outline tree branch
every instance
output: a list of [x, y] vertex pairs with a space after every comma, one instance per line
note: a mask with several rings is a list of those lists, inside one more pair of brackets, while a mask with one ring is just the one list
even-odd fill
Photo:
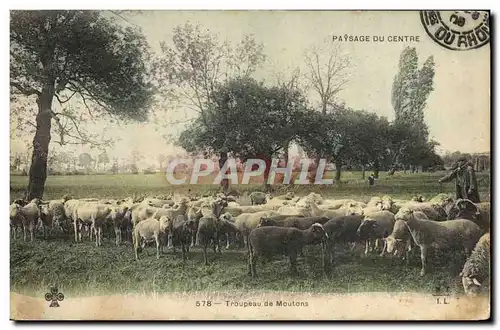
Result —
[[10, 84], [13, 88], [14, 87], [20, 92], [26, 96], [30, 96], [36, 94], [34, 95], [40, 96], [41, 94], [41, 92], [31, 87], [25, 87], [20, 84], [16, 82], [12, 82], [11, 80]]
[[66, 100], [61, 100], [56, 92], [56, 94], [54, 94], [56, 98], [61, 105], [69, 101], [76, 93], [76, 91], [73, 91], [73, 95], [72, 93]]

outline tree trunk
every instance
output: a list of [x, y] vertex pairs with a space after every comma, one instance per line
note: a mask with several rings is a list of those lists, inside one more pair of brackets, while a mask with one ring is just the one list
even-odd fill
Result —
[[340, 182], [341, 174], [341, 169], [342, 165], [341, 161], [335, 161], [336, 171], [335, 180], [336, 182]]
[[376, 160], [374, 164], [374, 178], [378, 179], [379, 177], [380, 165], [378, 160]]
[[365, 166], [364, 165], [360, 166], [362, 167], [362, 179], [365, 180]]
[[47, 82], [44, 87], [41, 94], [37, 99], [38, 107], [38, 113], [36, 117], [37, 126], [33, 142], [32, 162], [30, 167], [29, 182], [26, 194], [27, 200], [31, 200], [35, 198], [43, 198], [44, 188], [47, 175], [47, 159], [50, 141], [51, 121], [52, 117], [50, 112], [54, 93], [54, 83]]
[[[219, 168], [221, 171], [228, 158], [228, 153], [226, 152], [220, 152], [219, 161]], [[223, 190], [224, 195], [228, 195], [227, 194], [229, 191], [229, 180], [227, 179], [222, 179], [221, 182], [221, 186]], [[229, 169], [229, 168], [225, 171], [227, 172], [222, 174], [224, 174], [228, 173]]]

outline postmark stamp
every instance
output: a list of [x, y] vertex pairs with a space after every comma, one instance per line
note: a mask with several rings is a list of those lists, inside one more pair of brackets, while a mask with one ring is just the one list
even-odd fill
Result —
[[427, 33], [434, 41], [443, 47], [452, 50], [464, 51], [479, 48], [489, 43], [490, 39], [489, 14], [487, 11], [445, 11], [432, 10], [428, 11], [420, 11], [421, 22]]

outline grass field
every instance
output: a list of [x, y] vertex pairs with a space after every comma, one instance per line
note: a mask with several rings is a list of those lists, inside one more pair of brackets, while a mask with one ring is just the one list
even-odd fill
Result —
[[[408, 267], [401, 265], [399, 261], [374, 255], [362, 258], [360, 249], [353, 255], [342, 250], [336, 251], [334, 268], [327, 276], [321, 271], [319, 247], [306, 248], [306, 258], [299, 259], [299, 274], [296, 278], [289, 274], [289, 263], [287, 259], [278, 257], [269, 262], [257, 265], [258, 278], [253, 279], [247, 275], [248, 268], [245, 250], [224, 250], [220, 256], [209, 252], [209, 265], [204, 267], [200, 250], [195, 248], [190, 260], [183, 264], [179, 249], [175, 255], [171, 250], [162, 254], [160, 260], [155, 259], [155, 247], [147, 248], [149, 255], [143, 252], [139, 261], [135, 262], [132, 247], [128, 245], [114, 246], [114, 233], [104, 237], [103, 246], [99, 248], [89, 241], [76, 244], [70, 238], [60, 237], [44, 240], [40, 236], [33, 242], [10, 240], [10, 278], [12, 291], [42, 297], [51, 285], [57, 285], [66, 296], [92, 295], [100, 293], [149, 293], [207, 291], [272, 291], [327, 292], [341, 293], [367, 291], [406, 291], [431, 292], [438, 285], [448, 284], [452, 291], [462, 292], [458, 276], [463, 260], [456, 262], [454, 267], [440, 260], [432, 269], [432, 273], [423, 277], [419, 276], [419, 258]], [[138, 175], [61, 176], [48, 177], [44, 199], [59, 198], [67, 192], [77, 198], [86, 197], [127, 197], [134, 193], [151, 195], [166, 194], [173, 191], [184, 192], [189, 188], [201, 192], [217, 191], [218, 187], [210, 185], [192, 186], [169, 186], [161, 175]], [[301, 196], [313, 191], [337, 198], [351, 197], [358, 200], [366, 200], [375, 195], [389, 194], [395, 198], [409, 198], [416, 193], [429, 198], [441, 192], [437, 180], [445, 173], [419, 174], [399, 174], [387, 179], [384, 173], [372, 188], [360, 179], [360, 173], [345, 172], [343, 176], [344, 184], [326, 187], [312, 186], [296, 186], [289, 189]], [[22, 197], [27, 181], [27, 177], [11, 176], [11, 199]], [[478, 173], [481, 199], [489, 200], [489, 173]], [[454, 183], [449, 183], [442, 186], [442, 192], [454, 193]], [[256, 190], [259, 185], [235, 187], [241, 192]]]

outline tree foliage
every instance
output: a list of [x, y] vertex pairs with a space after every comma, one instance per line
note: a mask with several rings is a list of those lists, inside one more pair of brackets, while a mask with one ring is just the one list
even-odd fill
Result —
[[420, 69], [418, 65], [418, 55], [416, 49], [411, 47], [406, 47], [401, 54], [398, 67], [398, 72], [394, 79], [392, 89], [392, 103], [395, 113], [395, 117], [393, 133], [395, 139], [393, 146], [397, 148], [393, 150], [394, 157], [393, 161], [408, 164], [420, 165], [419, 160], [423, 152], [429, 152], [433, 147], [428, 140], [429, 137], [428, 128], [425, 122], [424, 110], [426, 106], [428, 97], [433, 90], [433, 79], [435, 72], [435, 64], [432, 56], [428, 57]]
[[223, 152], [229, 153], [243, 161], [249, 158], [263, 158], [267, 161], [281, 151], [286, 142], [295, 140], [303, 129], [303, 121], [306, 116], [307, 110], [307, 101], [300, 90], [288, 90], [283, 87], [267, 87], [253, 79], [245, 77], [233, 79], [216, 89], [211, 97], [213, 101], [208, 108], [203, 119], [201, 116], [190, 125], [180, 136], [178, 144], [190, 152], [203, 152], [207, 155]]
[[[65, 144], [65, 137], [70, 137], [90, 142], [89, 137], [78, 127], [84, 112], [68, 105], [75, 101], [83, 104], [90, 116], [97, 112], [111, 115], [123, 119], [146, 120], [153, 90], [148, 78], [149, 49], [145, 38], [138, 30], [122, 27], [114, 23], [112, 19], [103, 17], [98, 11], [46, 11], [11, 11], [10, 32], [10, 76], [11, 94], [23, 97], [34, 97], [37, 105], [35, 128], [35, 135], [33, 141], [33, 152], [27, 198], [42, 197], [46, 178], [47, 158], [51, 136], [51, 123], [55, 120], [61, 137], [60, 144]], [[54, 111], [53, 98], [58, 101], [62, 110], [58, 112]]]

